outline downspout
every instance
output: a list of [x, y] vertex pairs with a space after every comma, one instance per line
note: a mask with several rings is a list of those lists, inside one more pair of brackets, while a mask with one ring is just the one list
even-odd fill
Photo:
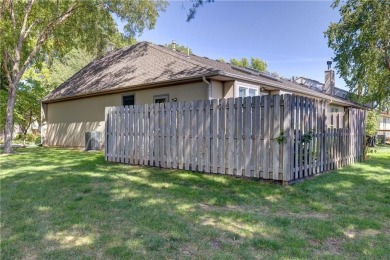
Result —
[[208, 99], [211, 100], [211, 83], [208, 81], [207, 80], [205, 76], [203, 76], [202, 79], [202, 81], [208, 85]]

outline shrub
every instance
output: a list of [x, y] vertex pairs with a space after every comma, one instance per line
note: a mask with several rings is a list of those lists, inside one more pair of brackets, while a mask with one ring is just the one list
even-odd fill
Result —
[[41, 136], [37, 136], [35, 140], [35, 144], [37, 145], [41, 144]]
[[26, 142], [34, 142], [37, 137], [35, 137], [37, 136], [31, 133], [27, 133], [25, 137]]

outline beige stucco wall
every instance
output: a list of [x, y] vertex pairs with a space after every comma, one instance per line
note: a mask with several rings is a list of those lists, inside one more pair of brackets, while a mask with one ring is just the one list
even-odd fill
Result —
[[153, 103], [153, 95], [163, 95], [168, 94], [170, 99], [177, 98], [177, 102], [178, 101], [204, 100], [208, 98], [207, 84], [203, 82], [194, 83], [175, 86], [165, 87], [156, 88], [152, 89], [141, 90], [134, 92], [135, 96], [135, 104], [146, 104]]
[[234, 81], [226, 81], [228, 82], [224, 82], [224, 98], [230, 98], [235, 97], [234, 94]]
[[220, 99], [224, 97], [223, 94], [223, 83], [219, 81], [212, 80], [211, 83], [211, 98], [216, 99]]
[[85, 141], [85, 132], [92, 131], [97, 131], [104, 132], [104, 111], [106, 106], [117, 106], [122, 105], [122, 96], [128, 94], [135, 94], [135, 104], [153, 103], [153, 96], [156, 95], [168, 94], [170, 99], [176, 98], [180, 101], [203, 100], [208, 98], [207, 91], [207, 85], [202, 82], [194, 83], [175, 86], [151, 89], [92, 97], [60, 102], [46, 104], [47, 108], [42, 109], [42, 133], [43, 145], [49, 146], [84, 147]]

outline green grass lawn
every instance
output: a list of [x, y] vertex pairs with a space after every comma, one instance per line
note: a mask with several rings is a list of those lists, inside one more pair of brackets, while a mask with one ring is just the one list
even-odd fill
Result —
[[389, 259], [390, 249], [390, 148], [379, 148], [370, 160], [287, 187], [274, 184], [237, 179], [230, 177], [143, 167], [136, 167], [105, 162], [102, 153], [86, 152], [76, 150], [37, 148], [20, 148], [12, 156], [0, 155], [1, 205], [1, 259], [90, 259], [104, 259], [123, 258], [127, 259], [196, 258], [234, 259], [271, 258], [361, 258]]

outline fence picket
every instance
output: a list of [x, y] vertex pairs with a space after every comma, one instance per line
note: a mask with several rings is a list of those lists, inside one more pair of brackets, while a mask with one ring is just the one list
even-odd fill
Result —
[[204, 135], [203, 131], [204, 127], [204, 121], [203, 117], [204, 111], [203, 100], [198, 100], [196, 106], [196, 110], [197, 126], [196, 130], [197, 134], [197, 169], [195, 170], [203, 172], [204, 170], [204, 146], [203, 148], [204, 142]]
[[190, 163], [192, 171], [195, 171], [197, 162], [196, 161], [197, 157], [196, 144], [196, 127], [197, 129], [196, 122], [196, 102], [194, 101], [190, 101], [190, 146], [191, 144], [190, 153]]
[[[261, 101], [261, 97], [259, 96], [255, 96], [254, 99], [254, 129], [254, 134], [253, 132], [254, 137], [253, 148], [254, 146], [253, 152], [254, 150], [254, 175], [255, 179], [260, 177], [261, 166], [261, 162], [260, 158], [262, 157], [261, 152]], [[234, 129], [234, 127], [231, 128]], [[234, 146], [233, 149], [234, 151]]]
[[204, 144], [205, 142], [205, 148], [204, 152], [205, 156], [205, 172], [208, 173], [212, 170], [210, 168], [211, 158], [211, 154], [210, 156], [211, 148], [211, 144], [210, 146], [211, 138], [211, 111], [210, 100], [206, 100], [204, 101], [205, 105], [204, 114], [205, 122], [204, 131], [205, 139]]
[[219, 154], [220, 172], [221, 174], [225, 174], [226, 167], [225, 163], [225, 159], [226, 149], [225, 150], [226, 136], [226, 99], [221, 99], [220, 101], [219, 120], [218, 126], [219, 126], [218, 130], [219, 142]]
[[233, 175], [234, 171], [234, 156], [235, 152], [234, 145], [234, 140], [235, 122], [235, 118], [234, 98], [229, 98], [228, 101], [228, 120], [227, 124], [228, 124], [227, 130], [228, 134], [227, 151], [228, 172], [229, 175]]
[[275, 180], [279, 180], [279, 151], [280, 145], [277, 139], [280, 135], [280, 96], [278, 95], [274, 95], [272, 96], [273, 100], [273, 129], [272, 134], [273, 132], [272, 143], [272, 162], [273, 166], [272, 173], [272, 179]]
[[139, 132], [140, 140], [139, 138], [140, 150], [140, 165], [145, 165], [145, 134], [144, 136], [145, 130], [145, 125], [144, 116], [145, 110], [144, 112], [145, 107], [144, 105], [140, 105], [139, 108], [140, 108], [139, 113]]
[[177, 111], [177, 102], [173, 102], [171, 105], [171, 130], [170, 128], [171, 134], [171, 147], [172, 157], [171, 155], [172, 163], [172, 167], [173, 169], [177, 169], [178, 166], [177, 161], [178, 163], [177, 152], [177, 131], [178, 127], [177, 116], [178, 118]]
[[245, 97], [244, 100], [244, 114], [244, 147], [243, 151], [244, 155], [244, 168], [245, 176], [247, 177], [251, 177], [251, 109], [251, 97]]
[[263, 160], [263, 178], [268, 179], [270, 178], [269, 164], [270, 160], [269, 154], [270, 150], [270, 101], [270, 97], [268, 96], [262, 96], [264, 106], [263, 111], [264, 111], [263, 130], [264, 139], [263, 140], [264, 149], [263, 150], [264, 155]]
[[294, 98], [293, 117], [295, 118], [294, 127], [295, 127], [294, 132], [295, 136], [294, 134], [294, 159], [295, 159], [294, 164], [294, 179], [299, 179], [299, 136], [300, 132], [299, 127], [300, 126], [299, 119], [299, 101], [298, 97], [294, 95], [293, 98]]
[[165, 167], [168, 168], [172, 168], [172, 161], [171, 142], [171, 130], [172, 126], [171, 119], [171, 103], [165, 103], [165, 112], [164, 116], [165, 126], [165, 146], [166, 154], [165, 158], [166, 162]]
[[218, 173], [218, 137], [217, 133], [218, 129], [218, 106], [219, 100], [215, 99], [211, 101], [212, 111], [212, 150], [211, 154], [212, 158], [212, 168], [213, 168], [212, 172], [217, 173]]
[[[308, 101], [307, 108], [308, 108], [307, 113], [308, 111], [308, 127], [309, 133], [312, 139], [313, 131], [313, 100], [311, 99], [306, 100]], [[308, 151], [308, 176], [310, 176], [314, 174], [313, 171], [313, 140], [311, 139], [308, 143], [309, 148]]]
[[178, 126], [179, 124], [178, 131], [178, 165], [179, 169], [183, 169], [184, 159], [184, 151], [183, 147], [184, 135], [183, 129], [184, 131], [184, 109], [183, 105], [185, 105], [181, 102], [179, 102], [178, 105]]
[[190, 137], [190, 103], [185, 101], [184, 106], [184, 148], [184, 168], [185, 170], [189, 170], [191, 168], [189, 167], [191, 158], [190, 157], [191, 148]]
[[291, 164], [294, 159], [292, 155], [292, 141], [293, 143], [292, 137], [293, 137], [291, 129], [294, 127], [294, 123], [293, 118], [291, 115], [291, 96], [287, 95], [283, 97], [283, 126], [284, 136], [286, 137], [286, 141], [283, 142], [282, 153], [282, 179], [283, 183], [287, 183], [291, 180], [293, 169]]

